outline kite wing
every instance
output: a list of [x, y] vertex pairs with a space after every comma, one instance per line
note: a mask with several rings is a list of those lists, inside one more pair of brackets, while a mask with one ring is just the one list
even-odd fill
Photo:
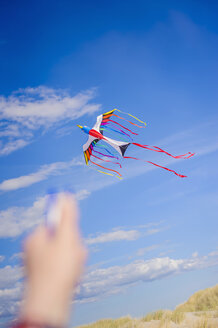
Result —
[[[89, 137], [87, 141], [83, 146], [83, 150], [86, 163], [87, 165], [88, 163], [92, 154], [93, 146], [94, 148], [95, 144], [100, 140], [95, 138], [89, 135]], [[101, 130], [102, 125], [108, 121], [113, 114], [113, 112], [116, 110], [112, 110], [110, 111], [105, 113], [98, 116], [95, 124], [92, 129], [93, 129], [97, 131], [102, 134], [103, 134], [103, 130]]]
[[116, 109], [112, 110], [103, 114], [99, 115], [97, 118], [97, 120], [94, 126], [93, 125], [93, 129], [94, 129], [101, 133], [102, 134], [103, 134], [103, 130], [100, 130], [108, 121], [113, 114], [113, 113], [115, 110]]
[[95, 138], [94, 137], [89, 135], [89, 137], [87, 141], [83, 146], [83, 150], [86, 164], [87, 164], [87, 166], [90, 159], [91, 154], [92, 156], [92, 152], [94, 145], [100, 140]]
[[116, 109], [112, 110], [103, 114], [102, 113], [102, 117], [101, 126], [100, 127], [109, 121], [111, 117]]

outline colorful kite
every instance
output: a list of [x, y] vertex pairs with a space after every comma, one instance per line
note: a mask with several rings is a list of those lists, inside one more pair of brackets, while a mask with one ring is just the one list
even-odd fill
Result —
[[[146, 128], [146, 123], [140, 120], [131, 114], [123, 112], [117, 109], [115, 109], [98, 116], [95, 125], [91, 128], [78, 125], [85, 133], [89, 135], [88, 141], [83, 146], [85, 161], [87, 165], [91, 163], [105, 170], [106, 170], [114, 173], [111, 173], [97, 169], [98, 172], [117, 177], [122, 179], [122, 175], [118, 171], [101, 165], [100, 162], [103, 161], [111, 164], [117, 165], [122, 168], [120, 161], [119, 163], [120, 158], [139, 160], [141, 159], [124, 155], [129, 145], [134, 145], [151, 151], [163, 153], [176, 159], [186, 159], [191, 157], [195, 154], [190, 152], [184, 154], [175, 156], [160, 148], [161, 147], [144, 145], [134, 142], [132, 136], [137, 134], [130, 129], [120, 124], [119, 122], [115, 121], [115, 118], [122, 119], [139, 128]], [[173, 170], [149, 161], [144, 161], [146, 162], [171, 172], [182, 178], [187, 176], [178, 173]], [[125, 114], [132, 117], [136, 120], [142, 124], [140, 125], [135, 123], [115, 114], [115, 111]], [[115, 140], [104, 135], [106, 133], [119, 135], [119, 140]], [[94, 157], [97, 161], [93, 161]], [[103, 140], [103, 143], [99, 142]]]

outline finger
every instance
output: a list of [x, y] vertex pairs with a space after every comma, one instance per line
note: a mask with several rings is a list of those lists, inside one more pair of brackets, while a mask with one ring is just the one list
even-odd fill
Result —
[[24, 242], [24, 249], [25, 251], [33, 248], [35, 245], [44, 243], [47, 237], [47, 232], [45, 227], [41, 225], [38, 227], [37, 227], [35, 231], [30, 235], [27, 238]]

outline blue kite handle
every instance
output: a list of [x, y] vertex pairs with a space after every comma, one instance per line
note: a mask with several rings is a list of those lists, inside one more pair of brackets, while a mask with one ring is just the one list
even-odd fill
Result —
[[45, 210], [45, 223], [48, 228], [51, 232], [55, 230], [57, 227], [61, 219], [61, 200], [63, 199], [64, 195], [69, 195], [70, 192], [68, 191], [62, 192], [58, 192], [54, 190], [48, 192], [47, 196]]

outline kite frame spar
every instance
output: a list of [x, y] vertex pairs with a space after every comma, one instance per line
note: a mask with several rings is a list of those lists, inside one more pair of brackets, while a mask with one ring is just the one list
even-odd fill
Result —
[[[97, 169], [98, 172], [116, 177], [122, 179], [122, 175], [117, 171], [113, 169], [103, 166], [93, 161], [90, 157], [95, 157], [98, 161], [102, 161], [115, 164], [122, 168], [117, 153], [115, 154], [110, 150], [114, 149], [118, 152], [120, 157], [127, 159], [141, 160], [141, 159], [129, 156], [125, 156], [125, 152], [130, 145], [134, 145], [143, 148], [147, 150], [164, 153], [169, 156], [176, 159], [186, 159], [191, 157], [195, 154], [190, 152], [184, 154], [175, 156], [164, 150], [159, 147], [155, 146], [144, 145], [137, 143], [133, 142], [133, 139], [131, 135], [139, 135], [137, 133], [115, 121], [112, 116], [124, 120], [133, 125], [139, 128], [146, 128], [146, 123], [131, 114], [122, 111], [117, 109], [114, 109], [110, 111], [102, 114], [98, 116], [95, 124], [92, 129], [78, 125], [85, 133], [89, 134], [89, 137], [87, 141], [83, 146], [83, 150], [86, 164], [89, 165], [89, 162], [99, 167], [114, 173], [107, 172]], [[187, 176], [178, 173], [173, 170], [152, 162], [148, 161], [142, 160], [143, 161], [164, 169], [173, 173], [182, 178], [187, 177]], [[136, 120], [142, 124], [142, 125], [137, 124], [123, 117], [114, 114], [115, 111], [125, 114], [132, 117]], [[104, 130], [108, 133], [117, 133], [123, 141], [120, 141], [113, 139], [104, 136]], [[111, 146], [110, 148], [105, 145], [101, 145], [97, 144], [101, 139]], [[101, 147], [104, 149], [100, 152], [95, 148]], [[123, 139], [123, 137], [128, 138], [128, 140]], [[105, 150], [107, 154], [101, 152]], [[119, 161], [115, 162], [114, 159]], [[99, 155], [95, 155], [95, 153]]]

